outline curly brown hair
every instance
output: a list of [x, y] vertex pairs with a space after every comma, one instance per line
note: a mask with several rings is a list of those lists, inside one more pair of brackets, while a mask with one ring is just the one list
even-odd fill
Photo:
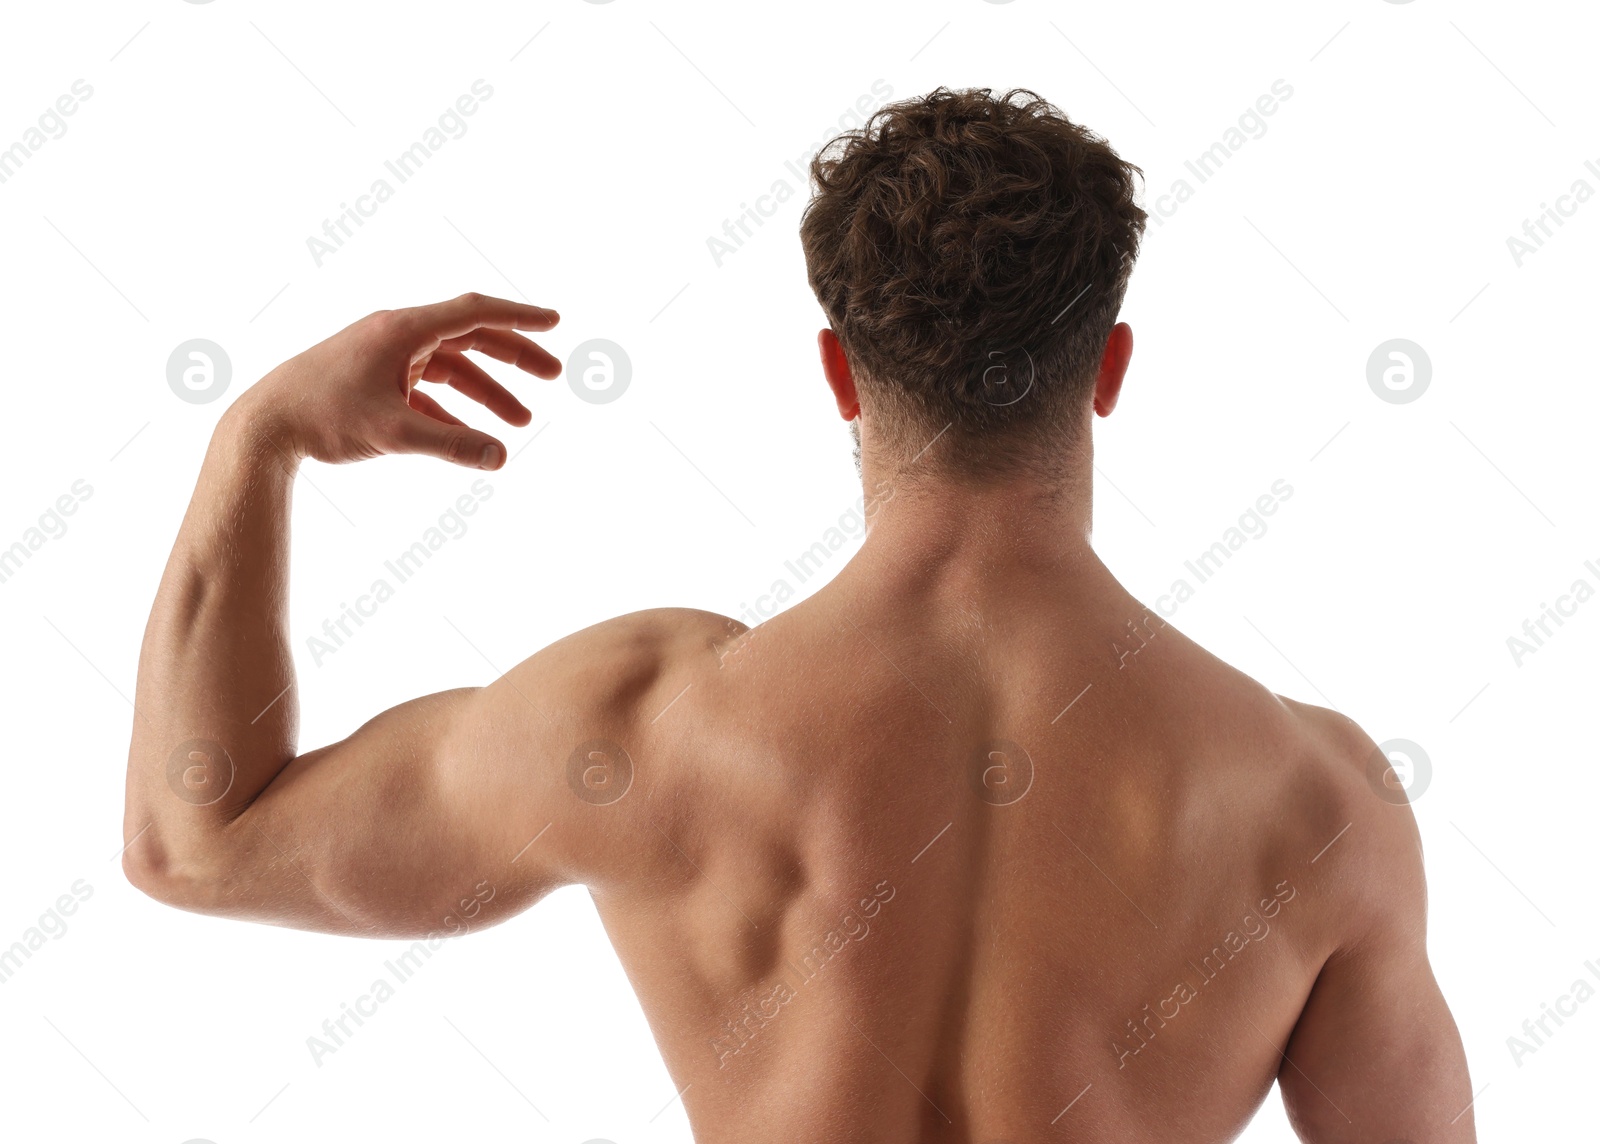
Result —
[[908, 457], [946, 430], [945, 459], [961, 470], [997, 473], [1020, 462], [1054, 471], [1084, 413], [1106, 341], [1119, 311], [1147, 218], [1135, 199], [1136, 167], [1124, 162], [1102, 137], [1075, 123], [1031, 90], [941, 89], [879, 109], [865, 126], [832, 139], [810, 164], [814, 193], [800, 224], [809, 280], [852, 367], [860, 395], [890, 447]]

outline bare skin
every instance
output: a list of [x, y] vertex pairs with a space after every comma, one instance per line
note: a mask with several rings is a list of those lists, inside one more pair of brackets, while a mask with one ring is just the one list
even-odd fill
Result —
[[[550, 312], [471, 295], [437, 306], [372, 315], [271, 372], [223, 416], [158, 593], [142, 650], [127, 787], [125, 872], [145, 893], [183, 909], [326, 932], [388, 938], [436, 937], [499, 923], [563, 884], [587, 885], [642, 1005], [702, 1143], [935, 1144], [1094, 1140], [1172, 1144], [1233, 1139], [1277, 1081], [1297, 1133], [1320, 1144], [1473, 1141], [1472, 1094], [1461, 1042], [1426, 959], [1423, 861], [1410, 808], [1376, 796], [1369, 778], [1375, 743], [1345, 716], [1278, 697], [1204, 651], [1125, 591], [1090, 549], [1088, 430], [1065, 489], [962, 484], [881, 456], [842, 351], [824, 330], [823, 368], [843, 416], [861, 418], [868, 535], [858, 555], [820, 593], [753, 630], [709, 612], [662, 610], [628, 615], [559, 640], [491, 684], [430, 695], [384, 712], [339, 742], [300, 754], [286, 608], [290, 491], [300, 458], [342, 462], [407, 450], [496, 469], [505, 449], [422, 395], [417, 380], [448, 382], [519, 426], [529, 413], [463, 354], [474, 349], [549, 379], [560, 364], [517, 332], [551, 328]], [[1110, 337], [1092, 401], [1100, 415], [1114, 408], [1132, 345], [1122, 324]]]

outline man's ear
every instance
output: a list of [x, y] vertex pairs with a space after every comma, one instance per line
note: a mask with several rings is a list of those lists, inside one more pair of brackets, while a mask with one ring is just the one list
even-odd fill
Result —
[[842, 347], [831, 328], [824, 328], [818, 334], [818, 344], [825, 378], [835, 397], [840, 416], [847, 421], [855, 420], [859, 416], [860, 406], [855, 383], [850, 366]]
[[1101, 417], [1109, 416], [1116, 406], [1133, 348], [1133, 338], [1129, 324], [1119, 322], [1113, 328], [1108, 338], [1095, 383], [1094, 394], [1094, 411]]

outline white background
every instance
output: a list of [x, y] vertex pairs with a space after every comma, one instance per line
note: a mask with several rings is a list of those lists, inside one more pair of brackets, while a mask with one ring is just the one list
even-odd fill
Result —
[[[320, 667], [305, 642], [465, 491], [474, 475], [415, 457], [305, 471], [296, 493], [293, 615], [307, 748], [341, 736], [388, 704], [446, 687], [483, 682], [562, 634], [622, 611], [672, 604], [741, 614], [859, 495], [848, 444], [813, 357], [820, 312], [808, 290], [796, 231], [805, 194], [794, 172], [878, 79], [899, 98], [946, 86], [1032, 86], [1144, 167], [1153, 200], [1280, 78], [1294, 91], [1256, 137], [1150, 233], [1124, 309], [1138, 345], [1120, 409], [1097, 427], [1097, 548], [1133, 591], [1151, 601], [1280, 477], [1294, 496], [1172, 622], [1276, 691], [1346, 711], [1380, 741], [1406, 737], [1429, 753], [1434, 778], [1415, 798], [1431, 879], [1431, 955], [1468, 1047], [1483, 1139], [1572, 1140], [1589, 1115], [1600, 1046], [1600, 1000], [1586, 1004], [1519, 1066], [1506, 1041], [1600, 959], [1596, 911], [1594, 698], [1600, 603], [1589, 602], [1518, 666], [1505, 641], [1600, 559], [1593, 509], [1594, 285], [1600, 201], [1587, 202], [1518, 267], [1505, 241], [1581, 177], [1600, 191], [1591, 6], [1360, 2], [1082, 5], [1027, 0], [765, 6], [631, 0], [417, 5], [143, 1], [7, 6], [0, 86], [0, 147], [10, 146], [79, 78], [94, 94], [0, 189], [0, 307], [9, 336], [0, 547], [9, 546], [79, 479], [94, 493], [0, 590], [7, 764], [0, 814], [0, 948], [18, 939], [80, 878], [93, 895], [0, 989], [0, 1108], [16, 1140], [239, 1141], [457, 1138], [687, 1142], [683, 1110], [583, 890], [565, 890], [499, 929], [446, 945], [337, 1052], [314, 1064], [306, 1040], [372, 986], [399, 947], [191, 917], [145, 900], [120, 878], [122, 788], [138, 642], [158, 578], [215, 419], [252, 379], [365, 312], [483, 290], [558, 308], [557, 357], [593, 336], [615, 340], [633, 360], [632, 387], [613, 405], [581, 402], [564, 382], [515, 381], [536, 416], [471, 525]], [[480, 78], [494, 95], [339, 251], [317, 266], [305, 243]], [[167, 355], [197, 336], [224, 346], [235, 375], [221, 401], [190, 405], [167, 388]], [[1367, 385], [1368, 354], [1397, 336], [1425, 347], [1433, 382], [1414, 403], [1383, 402]], [[781, 178], [797, 193], [718, 267], [706, 239]], [[1243, 1139], [1292, 1140], [1275, 1095]]]

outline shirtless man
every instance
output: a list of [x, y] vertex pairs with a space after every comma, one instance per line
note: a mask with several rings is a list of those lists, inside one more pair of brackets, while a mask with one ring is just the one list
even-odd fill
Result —
[[1114, 409], [1133, 345], [1117, 315], [1144, 223], [1130, 168], [1106, 144], [1028, 93], [940, 92], [891, 107], [819, 156], [802, 232], [811, 280], [830, 322], [819, 338], [824, 374], [840, 413], [856, 429], [869, 531], [857, 556], [816, 595], [754, 629], [708, 612], [666, 609], [626, 615], [558, 641], [492, 683], [423, 697], [378, 715], [340, 742], [299, 754], [287, 610], [290, 491], [301, 459], [337, 464], [406, 451], [492, 471], [505, 461], [501, 443], [445, 412], [416, 383], [447, 383], [515, 426], [529, 423], [528, 409], [465, 355], [473, 350], [550, 379], [560, 363], [517, 331], [549, 331], [554, 312], [479, 295], [369, 316], [268, 373], [221, 418], [153, 608], [141, 656], [127, 787], [126, 876], [149, 895], [183, 909], [335, 933], [404, 939], [494, 925], [574, 882], [589, 888], [703, 1144], [993, 1144], [1085, 1140], [1172, 1144], [1233, 1139], [1277, 1080], [1296, 1132], [1322, 1144], [1431, 1144], [1475, 1139], [1465, 1053], [1426, 956], [1423, 864], [1410, 807], [1372, 780], [1387, 769], [1371, 739], [1344, 716], [1275, 695], [1197, 646], [1123, 589], [1090, 548], [1091, 417]]

